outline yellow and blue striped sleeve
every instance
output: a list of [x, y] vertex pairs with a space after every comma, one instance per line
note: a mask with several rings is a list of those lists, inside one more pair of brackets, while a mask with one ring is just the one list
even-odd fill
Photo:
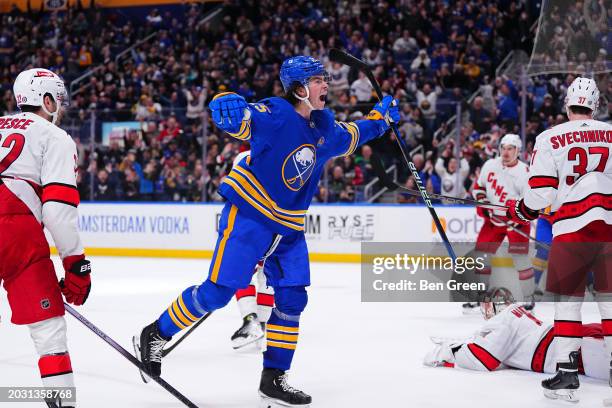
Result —
[[337, 142], [335, 156], [347, 156], [352, 154], [355, 152], [356, 148], [383, 134], [386, 128], [382, 121], [372, 120], [360, 120], [353, 122], [335, 122], [335, 136], [334, 140]]

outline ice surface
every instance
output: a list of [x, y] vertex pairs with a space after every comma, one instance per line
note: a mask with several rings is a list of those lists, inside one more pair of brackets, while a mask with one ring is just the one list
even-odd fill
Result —
[[[569, 404], [545, 399], [538, 384], [546, 375], [510, 370], [487, 373], [471, 372], [454, 369], [422, 367], [422, 358], [431, 346], [429, 335], [456, 337], [469, 334], [483, 322], [479, 315], [463, 316], [459, 304], [403, 303], [361, 303], [359, 264], [312, 264], [312, 286], [309, 290], [309, 304], [302, 318], [299, 343], [290, 377], [290, 383], [313, 396], [313, 407], [427, 407], [460, 408], [489, 407], [502, 408], [563, 407]], [[76, 309], [131, 352], [131, 336], [156, 318], [185, 287], [201, 282], [207, 272], [209, 262], [204, 260], [147, 259], [98, 257], [92, 259], [93, 285], [91, 296], [86, 305]], [[241, 324], [236, 304], [232, 303], [212, 316], [164, 360], [163, 377], [200, 407], [256, 407], [259, 400], [257, 391], [262, 357], [256, 353], [240, 353], [231, 349], [230, 336]], [[150, 408], [181, 407], [180, 403], [155, 383], [143, 384], [137, 371], [129, 362], [68, 314], [69, 345], [76, 377], [80, 407], [95, 408], [109, 407]], [[37, 361], [27, 328], [9, 324], [10, 313], [4, 292], [0, 297], [0, 386], [39, 386]], [[603, 382], [582, 377], [581, 402], [572, 407], [602, 407], [602, 399], [612, 397], [612, 390]], [[600, 321], [595, 304], [586, 304], [583, 309], [585, 322]], [[553, 308], [549, 305], [539, 305], [536, 313], [541, 319], [552, 320]], [[41, 407], [41, 404], [17, 403], [16, 408]]]

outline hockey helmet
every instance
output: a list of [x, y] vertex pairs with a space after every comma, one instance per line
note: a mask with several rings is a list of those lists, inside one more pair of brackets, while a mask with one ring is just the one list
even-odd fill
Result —
[[294, 56], [285, 60], [282, 65], [280, 71], [280, 80], [286, 93], [296, 82], [305, 87], [312, 76], [324, 76], [328, 80], [328, 75], [321, 61], [309, 56]]
[[581, 77], [577, 77], [571, 84], [567, 91], [565, 102], [566, 111], [568, 111], [568, 107], [575, 106], [579, 106], [587, 108], [591, 110], [593, 116], [597, 113], [599, 102], [600, 93], [596, 83], [593, 79]]
[[[34, 68], [21, 72], [16, 79], [13, 88], [13, 92], [15, 96], [18, 108], [24, 105], [35, 106], [40, 106], [44, 112], [53, 117], [52, 124], [56, 121], [60, 106], [67, 107], [69, 104], [68, 92], [62, 79], [57, 75], [49, 70], [41, 68]], [[55, 112], [49, 112], [44, 105], [43, 100], [47, 93], [57, 103], [58, 107]]]
[[516, 157], [514, 158], [518, 158], [522, 148], [522, 142], [520, 136], [516, 134], [513, 134], [509, 133], [502, 137], [499, 144], [499, 151], [501, 156], [502, 145], [508, 145], [515, 146], [516, 148]]
[[503, 287], [493, 287], [484, 296], [480, 304], [481, 310], [483, 317], [487, 320], [498, 314], [507, 308], [507, 307], [515, 302], [511, 291]]

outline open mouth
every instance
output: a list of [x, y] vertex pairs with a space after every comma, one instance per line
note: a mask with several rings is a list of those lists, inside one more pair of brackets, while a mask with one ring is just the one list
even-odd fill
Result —
[[325, 95], [320, 95], [320, 97], [319, 97], [321, 102], [326, 102], [327, 94], [323, 94]]

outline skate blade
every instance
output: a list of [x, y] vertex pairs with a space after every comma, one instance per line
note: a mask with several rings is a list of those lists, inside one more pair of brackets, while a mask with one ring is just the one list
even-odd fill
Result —
[[[139, 344], [139, 340], [138, 340], [137, 336], [133, 336], [132, 340], [134, 349], [135, 357], [136, 357], [138, 361], [142, 362], [140, 356], [141, 356]], [[141, 370], [139, 368], [139, 372], [142, 379], [144, 383], [149, 383], [151, 379]]]
[[257, 408], [281, 408], [290, 407], [309, 408], [311, 404], [297, 405], [288, 403], [281, 400], [276, 399], [268, 397], [259, 390], [259, 394], [261, 398], [260, 404]]
[[264, 337], [264, 336], [263, 332], [259, 337], [250, 336], [243, 340], [232, 340], [232, 346], [234, 350], [238, 350], [248, 345], [252, 344], [256, 342]]
[[577, 390], [569, 390], [565, 389], [559, 390], [552, 390], [544, 389], [544, 394], [546, 398], [552, 399], [556, 399], [563, 400], [569, 402], [576, 403], [580, 401], [578, 395]]

